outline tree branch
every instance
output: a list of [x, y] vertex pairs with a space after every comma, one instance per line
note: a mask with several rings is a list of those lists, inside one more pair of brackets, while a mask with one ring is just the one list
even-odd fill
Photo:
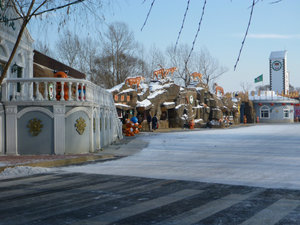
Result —
[[[76, 0], [76, 1], [63, 5], [49, 9], [36, 13], [37, 10], [40, 9], [41, 6], [40, 6], [30, 15], [30, 19], [33, 16], [38, 16], [42, 14], [57, 10], [70, 6], [76, 4], [81, 3], [87, 0]], [[20, 16], [21, 17], [12, 18], [7, 21], [13, 21], [21, 19], [24, 19], [24, 17]], [[41, 4], [44, 4], [48, 1], [46, 0]], [[0, 21], [0, 23], [3, 22], [5, 21]]]
[[8, 60], [3, 69], [3, 71], [0, 77], [0, 85], [2, 84], [3, 80], [5, 77], [7, 73], [9, 67], [13, 59], [21, 41], [23, 34], [24, 31], [29, 21], [30, 14], [32, 9], [35, 2], [35, 0], [32, 0], [32, 1], [29, 7], [26, 15], [24, 19], [23, 20], [18, 36], [15, 44]]

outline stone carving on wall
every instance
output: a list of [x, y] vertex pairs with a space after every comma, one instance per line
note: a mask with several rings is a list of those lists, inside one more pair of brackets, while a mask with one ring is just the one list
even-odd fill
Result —
[[29, 127], [29, 131], [32, 136], [37, 136], [41, 133], [43, 126], [42, 121], [36, 118], [29, 120], [27, 127], [28, 129]]
[[76, 120], [76, 125], [75, 123], [76, 131], [81, 135], [83, 134], [85, 130], [86, 124], [85, 120], [81, 117], [80, 118]]

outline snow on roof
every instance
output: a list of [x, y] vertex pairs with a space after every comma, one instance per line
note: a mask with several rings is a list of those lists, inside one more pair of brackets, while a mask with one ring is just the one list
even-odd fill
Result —
[[270, 59], [283, 59], [287, 57], [287, 52], [286, 50], [284, 51], [275, 51], [271, 52], [270, 57]]
[[142, 89], [141, 93], [138, 93], [138, 96], [143, 96], [147, 91], [149, 87], [148, 84], [143, 83], [141, 84], [140, 85], [141, 89]]
[[142, 101], [137, 101], [137, 103], [136, 107], [146, 107], [144, 108], [151, 106], [152, 105], [151, 101], [150, 101], [147, 99], [146, 99]]
[[110, 89], [107, 89], [107, 91], [111, 92], [118, 91], [118, 93], [124, 84], [124, 82], [115, 86]]
[[118, 94], [123, 94], [128, 92], [137, 91], [134, 89], [131, 88], [124, 90]]
[[150, 91], [152, 92], [156, 92], [154, 91], [159, 90], [163, 88], [163, 86], [158, 82], [151, 82], [149, 85]]
[[131, 108], [131, 107], [125, 104], [117, 103], [115, 103], [116, 108], [118, 106], [125, 108], [129, 108], [127, 109]]
[[152, 99], [159, 95], [160, 95], [166, 92], [166, 90], [160, 90], [156, 91], [151, 94], [146, 98], [151, 99]]

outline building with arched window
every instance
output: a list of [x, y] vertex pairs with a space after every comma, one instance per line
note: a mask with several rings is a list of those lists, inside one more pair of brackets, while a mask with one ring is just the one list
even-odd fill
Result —
[[[67, 154], [91, 153], [117, 140], [122, 138], [122, 127], [118, 118], [111, 93], [87, 80], [83, 79], [85, 75], [32, 49], [33, 40], [26, 27], [15, 55], [7, 71], [6, 77], [0, 86], [0, 155], [21, 155], [54, 154], [58, 155]], [[0, 70], [1, 74], [11, 55], [19, 33], [21, 20], [8, 20], [8, 22], [0, 23]], [[0, 6], [0, 18], [14, 18], [18, 16], [11, 6], [5, 11]], [[69, 71], [69, 77], [65, 72]]]
[[259, 122], [270, 123], [276, 123], [281, 122], [286, 123], [290, 123], [294, 122], [295, 116], [295, 108], [299, 103], [299, 101], [295, 99], [280, 96], [276, 95], [274, 91], [265, 91], [260, 93], [258, 94], [260, 95], [252, 95], [250, 98], [253, 102], [256, 113], [257, 118]]

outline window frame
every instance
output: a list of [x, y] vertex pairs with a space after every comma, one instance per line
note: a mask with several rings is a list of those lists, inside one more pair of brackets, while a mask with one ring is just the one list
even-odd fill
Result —
[[[284, 107], [283, 110], [283, 118], [285, 119], [289, 119], [290, 117], [290, 110], [286, 107]], [[289, 116], [286, 116], [286, 112], [287, 114]]]
[[[263, 119], [269, 119], [270, 117], [270, 108], [268, 106], [264, 105], [265, 106], [260, 107], [260, 118]], [[267, 116], [264, 115], [267, 113]]]

